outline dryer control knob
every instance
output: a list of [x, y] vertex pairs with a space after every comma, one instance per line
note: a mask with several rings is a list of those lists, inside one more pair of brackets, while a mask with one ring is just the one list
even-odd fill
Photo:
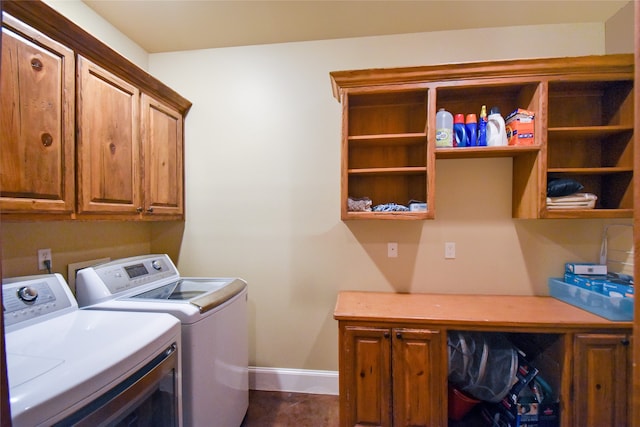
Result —
[[24, 287], [19, 288], [17, 292], [18, 297], [23, 301], [27, 303], [32, 303], [37, 299], [38, 295], [38, 293], [36, 289], [32, 287], [26, 286], [22, 286]]
[[156, 270], [160, 270], [162, 269], [162, 265], [161, 264], [158, 260], [156, 260], [152, 261], [152, 267]]

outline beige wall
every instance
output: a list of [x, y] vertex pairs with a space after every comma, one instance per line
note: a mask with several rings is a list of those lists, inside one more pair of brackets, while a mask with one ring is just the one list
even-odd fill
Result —
[[630, 53], [634, 51], [634, 2], [631, 1], [605, 23], [605, 50], [607, 54]]
[[[437, 160], [436, 220], [412, 222], [375, 221], [342, 223], [339, 216], [340, 136], [341, 105], [332, 98], [328, 72], [335, 70], [516, 58], [604, 54], [604, 25], [588, 24], [473, 30], [243, 47], [150, 55], [150, 70], [194, 103], [186, 122], [187, 222], [169, 231], [153, 225], [152, 251], [160, 247], [179, 256], [178, 265], [183, 275], [238, 275], [248, 280], [250, 288], [251, 364], [258, 366], [337, 370], [337, 323], [331, 318], [337, 292], [346, 288], [379, 291], [509, 294], [545, 294], [547, 277], [561, 275], [564, 261], [596, 261], [604, 220], [534, 221], [511, 219], [511, 159]], [[444, 243], [450, 241], [457, 244], [457, 259], [444, 260]], [[398, 242], [399, 258], [386, 258], [386, 242]]]
[[[475, 30], [257, 46], [151, 55], [148, 70], [194, 103], [186, 122], [186, 187], [187, 219], [185, 223], [2, 223], [3, 275], [35, 274], [37, 248], [52, 247], [54, 271], [66, 272], [67, 263], [109, 256], [113, 258], [151, 252], [170, 252], [184, 275], [238, 275], [250, 283], [251, 364], [259, 366], [337, 370], [337, 323], [331, 318], [336, 295], [341, 288], [389, 291], [545, 294], [547, 277], [560, 274], [564, 260], [596, 260], [604, 221], [518, 221], [510, 219], [511, 159], [437, 160], [436, 220], [420, 222], [341, 222], [339, 217], [340, 105], [331, 95], [328, 72], [335, 70], [515, 58], [604, 54], [604, 25], [587, 24]], [[457, 259], [444, 261], [444, 245], [448, 240], [457, 243]], [[399, 242], [399, 258], [386, 258], [386, 243]], [[82, 25], [91, 29], [91, 16]]]

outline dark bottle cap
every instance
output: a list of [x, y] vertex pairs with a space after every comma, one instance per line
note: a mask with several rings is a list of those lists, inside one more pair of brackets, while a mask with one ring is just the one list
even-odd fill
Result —
[[494, 106], [490, 109], [490, 113], [488, 114], [500, 114], [500, 110], [499, 107], [495, 106]]

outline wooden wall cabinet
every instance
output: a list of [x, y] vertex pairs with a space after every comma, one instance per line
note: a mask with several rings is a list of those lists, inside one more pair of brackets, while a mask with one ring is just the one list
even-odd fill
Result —
[[141, 101], [141, 133], [144, 163], [144, 172], [143, 176], [144, 188], [144, 200], [143, 213], [150, 215], [175, 215], [180, 216], [184, 215], [183, 130], [183, 117], [178, 110], [146, 94], [142, 94]]
[[79, 55], [78, 60], [78, 137], [77, 141], [78, 161], [78, 214], [105, 213], [163, 217], [183, 215], [183, 117], [177, 110], [141, 92], [134, 86]]
[[78, 158], [77, 166], [78, 174], [78, 213], [134, 213], [142, 211], [142, 200], [141, 181], [142, 165], [140, 141], [140, 94], [137, 88], [79, 55], [78, 60], [78, 108], [77, 112], [78, 130], [77, 146]]
[[74, 126], [75, 62], [73, 52], [63, 45], [49, 38], [9, 16], [5, 16], [2, 29], [2, 60], [0, 80], [0, 189], [0, 210], [27, 213], [52, 212], [68, 214], [73, 213], [75, 204], [74, 183]]
[[[633, 210], [633, 55], [596, 56], [472, 63], [390, 69], [339, 71], [330, 73], [334, 95], [343, 105], [342, 141], [341, 219], [431, 219], [435, 217], [435, 187], [436, 159], [496, 157], [512, 157], [513, 163], [512, 217], [517, 218], [602, 218], [631, 217]], [[435, 114], [441, 107], [453, 113], [479, 113], [482, 105], [499, 107], [504, 117], [519, 107], [535, 113], [535, 144], [525, 146], [444, 148], [435, 146]], [[571, 178], [583, 183], [585, 192], [597, 194], [598, 201], [595, 209], [550, 209], [546, 202], [547, 181], [557, 178]], [[407, 204], [412, 199], [427, 202], [427, 212], [355, 212], [348, 209], [348, 197], [369, 197], [375, 205], [389, 203]]]
[[184, 220], [183, 124], [191, 103], [93, 37], [42, 2], [5, 1], [3, 15], [2, 96], [2, 137], [0, 147], [2, 158], [0, 206], [4, 220], [90, 219]]
[[344, 291], [339, 293], [333, 316], [339, 321], [339, 359], [340, 423], [341, 427], [362, 426], [426, 426], [437, 427], [465, 425], [472, 420], [449, 422], [447, 394], [448, 358], [447, 337], [450, 332], [469, 331], [503, 334], [526, 354], [531, 363], [540, 370], [540, 375], [550, 384], [560, 403], [560, 425], [569, 427], [630, 425], [629, 410], [629, 377], [631, 362], [629, 339], [633, 322], [612, 322], [550, 297], [408, 294]]

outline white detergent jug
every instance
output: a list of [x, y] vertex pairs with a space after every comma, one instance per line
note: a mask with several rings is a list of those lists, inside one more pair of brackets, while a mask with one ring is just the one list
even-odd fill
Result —
[[488, 116], [487, 121], [486, 134], [487, 146], [507, 146], [508, 144], [505, 122], [498, 107], [492, 107]]

